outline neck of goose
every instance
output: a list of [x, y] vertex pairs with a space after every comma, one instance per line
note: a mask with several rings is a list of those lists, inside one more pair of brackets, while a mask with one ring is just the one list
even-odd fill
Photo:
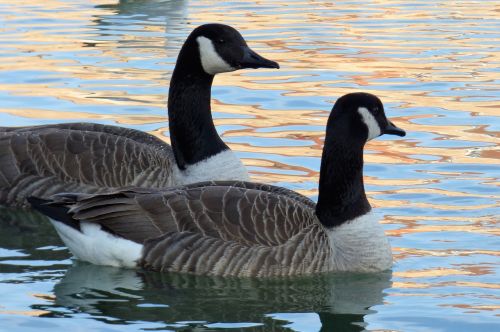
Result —
[[189, 45], [185, 45], [179, 55], [178, 61], [172, 75], [169, 92], [168, 105], [169, 126], [172, 149], [179, 169], [185, 170], [187, 166], [195, 164], [221, 152], [229, 149], [219, 136], [213, 122], [210, 105], [211, 99], [211, 88], [214, 76], [208, 74], [203, 70], [199, 57], [189, 57], [188, 54], [197, 54], [198, 50], [188, 50]]
[[[325, 147], [323, 151], [320, 174], [318, 202], [316, 206], [316, 214], [321, 223], [328, 228], [339, 226], [346, 222], [354, 219], [369, 212], [371, 208], [365, 193], [363, 179], [363, 153], [364, 141], [358, 140], [349, 140], [347, 136], [341, 136], [329, 137], [328, 132], [325, 142]], [[345, 130], [339, 128], [340, 133]]]

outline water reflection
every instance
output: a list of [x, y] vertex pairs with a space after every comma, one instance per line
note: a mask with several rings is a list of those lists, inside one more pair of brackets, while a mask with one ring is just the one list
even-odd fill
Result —
[[173, 24], [177, 24], [184, 19], [187, 14], [186, 9], [187, 0], [149, 0], [145, 1], [127, 0], [121, 0], [119, 1], [109, 1], [106, 3], [96, 5], [95, 8], [99, 9], [110, 10], [114, 16], [120, 15], [133, 21], [135, 19], [146, 20], [151, 20], [159, 18], [163, 20], [166, 16], [167, 20], [167, 25], [176, 20], [178, 21]]
[[382, 303], [385, 289], [391, 287], [391, 273], [383, 273], [372, 275], [323, 275], [303, 278], [273, 279], [218, 278], [128, 270], [99, 266], [78, 262], [68, 269], [65, 276], [54, 288], [55, 299], [53, 305], [37, 308], [49, 311], [60, 306], [98, 316], [105, 316], [123, 323], [130, 321], [160, 321], [168, 325], [184, 326], [193, 324], [182, 323], [200, 321], [194, 325], [209, 326], [215, 324], [237, 322], [261, 324], [276, 331], [286, 330], [286, 322], [281, 321], [294, 316], [286, 313], [317, 313], [315, 322], [322, 326], [324, 331], [330, 331], [334, 328], [344, 331], [363, 331], [364, 316], [371, 313], [370, 307]]
[[62, 242], [56, 233], [46, 217], [36, 212], [19, 209], [9, 208], [4, 208], [0, 207], [0, 225], [1, 229], [0, 236], [0, 243], [2, 248], [15, 249], [21, 249], [33, 256], [44, 257], [35, 249], [49, 245], [54, 246], [62, 245]]
[[[151, 50], [167, 51], [167, 57], [176, 57], [178, 50], [186, 36], [187, 0], [151, 0], [145, 1], [119, 0], [121, 1], [101, 4], [94, 6], [100, 12], [91, 19], [98, 29], [99, 33], [97, 38], [107, 49], [117, 51], [121, 49], [124, 56], [135, 60], [140, 57], [141, 62], [152, 56]], [[115, 41], [120, 45], [109, 45], [111, 41]], [[124, 48], [130, 48], [133, 53], [128, 53]], [[97, 46], [89, 42], [86, 46]], [[169, 33], [166, 39], [165, 33]], [[153, 60], [158, 60], [155, 56]], [[137, 63], [141, 66], [145, 65]]]

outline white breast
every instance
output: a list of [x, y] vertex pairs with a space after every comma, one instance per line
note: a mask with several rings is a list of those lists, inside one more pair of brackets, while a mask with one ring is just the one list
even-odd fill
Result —
[[373, 213], [369, 213], [347, 222], [337, 227], [327, 230], [333, 254], [333, 269], [337, 271], [370, 272], [383, 271], [391, 268], [392, 264], [392, 253], [390, 245], [382, 227]]
[[220, 180], [218, 181], [229, 180], [241, 180], [246, 181], [250, 180], [247, 170], [242, 163], [231, 150], [225, 150], [217, 154], [195, 164], [187, 166], [187, 168], [183, 171], [177, 170], [176, 174], [177, 184], [187, 184], [205, 181]]

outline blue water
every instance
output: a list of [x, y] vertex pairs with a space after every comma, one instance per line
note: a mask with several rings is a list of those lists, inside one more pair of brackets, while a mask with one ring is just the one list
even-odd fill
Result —
[[467, 2], [445, 1], [271, 1], [263, 2], [60, 0], [14, 2], [0, 0], [0, 126], [14, 126], [85, 121], [119, 125], [162, 135], [168, 141], [166, 106], [169, 79], [181, 44], [193, 28], [206, 22], [222, 22], [238, 28], [254, 50], [280, 63], [281, 70], [238, 71], [215, 77], [212, 109], [219, 133], [248, 167], [254, 180], [292, 188], [315, 199], [325, 123], [333, 102], [342, 94], [359, 90], [374, 93], [383, 100], [387, 115], [409, 134], [403, 138], [380, 138], [367, 144], [365, 155], [365, 183], [370, 202], [379, 216], [393, 247], [395, 262], [392, 271], [371, 275], [337, 274], [271, 280], [199, 277], [100, 267], [74, 261], [46, 219], [36, 214], [1, 208], [0, 214], [0, 331], [151, 331], [208, 331], [221, 330], [254, 331], [500, 331], [500, 301], [499, 176], [500, 80], [499, 76], [500, 20], [496, 1]]

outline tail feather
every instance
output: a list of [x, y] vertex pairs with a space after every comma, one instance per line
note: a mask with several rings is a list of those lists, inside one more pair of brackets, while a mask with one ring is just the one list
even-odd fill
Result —
[[128, 267], [132, 268], [137, 266], [137, 261], [140, 259], [143, 245], [116, 235], [106, 227], [104, 227], [97, 223], [75, 219], [70, 207], [78, 200], [79, 194], [60, 194], [48, 200], [32, 197], [26, 198], [32, 207], [42, 213], [49, 217], [56, 230], [65, 244], [75, 257], [81, 260], [100, 265], [104, 265]]
[[74, 219], [69, 212], [69, 208], [63, 205], [55, 203], [51, 200], [47, 200], [31, 196], [26, 199], [31, 205], [34, 209], [38, 211], [52, 219], [52, 220], [60, 222], [77, 230], [81, 231], [80, 225], [79, 221]]

